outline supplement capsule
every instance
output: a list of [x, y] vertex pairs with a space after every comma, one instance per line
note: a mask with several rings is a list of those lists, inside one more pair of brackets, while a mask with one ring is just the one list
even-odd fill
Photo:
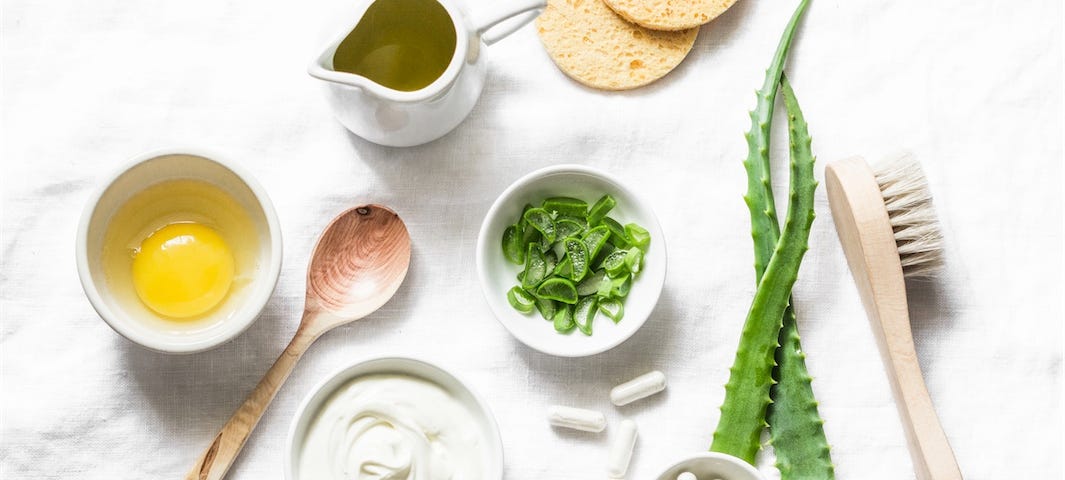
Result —
[[610, 397], [613, 404], [617, 406], [622, 406], [657, 393], [663, 391], [666, 387], [666, 377], [662, 372], [656, 370], [645, 374], [627, 382], [617, 386], [611, 390]]
[[696, 476], [693, 473], [689, 472], [682, 472], [677, 478], [677, 480], [698, 480]]
[[612, 479], [623, 479], [628, 469], [637, 438], [637, 427], [634, 421], [626, 419], [621, 422], [609, 452], [607, 468], [608, 476]]
[[600, 412], [589, 410], [556, 405], [550, 407], [548, 413], [548, 419], [550, 424], [555, 426], [596, 433], [601, 432], [606, 428], [606, 417]]

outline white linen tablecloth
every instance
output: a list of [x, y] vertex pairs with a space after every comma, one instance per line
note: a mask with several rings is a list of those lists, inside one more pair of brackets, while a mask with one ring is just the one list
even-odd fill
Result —
[[[338, 211], [366, 200], [392, 205], [408, 223], [414, 246], [411, 273], [395, 298], [371, 318], [325, 335], [307, 354], [268, 411], [229, 477], [236, 479], [279, 479], [285, 436], [297, 404], [324, 375], [355, 360], [375, 355], [415, 355], [439, 362], [464, 377], [487, 399], [500, 423], [506, 454], [506, 479], [603, 479], [612, 428], [600, 436], [554, 431], [544, 420], [544, 408], [554, 403], [601, 409], [613, 425], [626, 416], [639, 422], [640, 436], [629, 479], [649, 479], [680, 455], [708, 449], [740, 330], [754, 287], [743, 168], [748, 111], [795, 0], [743, 0], [703, 30], [689, 58], [664, 80], [636, 92], [604, 93], [578, 86], [555, 69], [530, 27], [492, 47], [488, 87], [469, 119], [450, 135], [426, 147], [384, 149], [352, 136], [334, 120], [317, 83], [304, 70], [319, 47], [337, 32], [350, 0], [312, 2], [229, 0], [59, 1], [2, 0], [2, 231], [0, 371], [0, 478], [180, 478], [287, 343], [301, 314], [306, 260], [319, 231]], [[919, 355], [936, 405], [963, 470], [970, 479], [1041, 479], [1062, 477], [1062, 5], [1059, 0], [814, 1], [798, 34], [788, 71], [808, 118], [820, 164], [858, 154], [874, 160], [903, 149], [913, 151], [927, 169], [946, 237], [947, 268], [940, 279], [911, 288], [911, 310]], [[87, 196], [109, 171], [141, 151], [177, 145], [214, 147], [247, 166], [270, 192], [282, 222], [285, 250], [281, 281], [266, 311], [251, 329], [224, 347], [195, 356], [167, 356], [144, 350], [110, 331], [85, 301], [74, 268], [73, 232]], [[612, 171], [653, 201], [670, 251], [666, 288], [654, 315], [632, 339], [608, 353], [581, 359], [552, 358], [523, 347], [496, 322], [482, 298], [474, 268], [474, 244], [481, 220], [494, 199], [513, 179], [542, 166], [573, 162]], [[913, 479], [907, 448], [877, 348], [841, 252], [821, 186], [811, 244], [795, 293], [803, 341], [840, 479]], [[655, 368], [670, 378], [667, 393], [621, 409], [611, 406], [606, 392], [614, 385]], [[774, 187], [787, 188], [783, 122], [776, 122]]]

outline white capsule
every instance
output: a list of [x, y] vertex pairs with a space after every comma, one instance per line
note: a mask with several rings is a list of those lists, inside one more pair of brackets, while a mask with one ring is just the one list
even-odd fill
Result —
[[622, 406], [657, 393], [663, 391], [666, 387], [666, 377], [662, 372], [656, 370], [645, 374], [627, 382], [617, 386], [610, 391], [611, 402], [617, 406]]
[[549, 423], [555, 426], [596, 433], [601, 432], [606, 428], [606, 417], [600, 412], [589, 410], [556, 405], [549, 408], [548, 417]]
[[616, 437], [611, 446], [608, 457], [607, 472], [611, 479], [623, 479], [628, 469], [637, 438], [637, 427], [634, 421], [626, 419], [622, 421], [616, 433]]
[[693, 473], [689, 472], [682, 472], [677, 478], [677, 480], [698, 480], [696, 476]]

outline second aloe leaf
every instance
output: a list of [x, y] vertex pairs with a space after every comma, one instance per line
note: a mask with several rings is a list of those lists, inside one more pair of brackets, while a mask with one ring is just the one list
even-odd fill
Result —
[[[798, 332], [796, 318], [793, 307], [789, 305], [784, 314], [775, 357], [777, 365], [774, 376], [776, 383], [772, 386], [770, 395], [773, 401], [766, 413], [770, 434], [782, 480], [830, 480], [834, 478], [834, 470], [827, 441], [814, 395], [810, 376], [807, 370]], [[805, 120], [793, 91], [786, 76], [781, 76], [781, 88], [788, 117], [791, 157], [808, 157], [813, 163], [813, 155], [810, 149], [811, 141]]]

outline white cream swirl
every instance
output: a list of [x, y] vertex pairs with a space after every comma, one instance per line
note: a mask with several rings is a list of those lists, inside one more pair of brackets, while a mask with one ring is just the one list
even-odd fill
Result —
[[309, 425], [299, 458], [299, 480], [481, 480], [484, 475], [483, 441], [478, 424], [467, 407], [438, 385], [415, 377], [399, 374], [361, 376], [339, 388], [321, 407]]

